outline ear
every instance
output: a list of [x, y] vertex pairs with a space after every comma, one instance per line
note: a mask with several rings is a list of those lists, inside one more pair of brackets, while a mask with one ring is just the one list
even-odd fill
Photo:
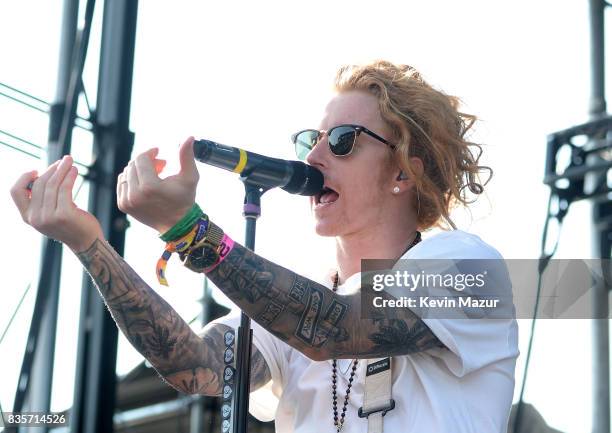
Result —
[[423, 176], [424, 172], [424, 165], [422, 160], [418, 157], [411, 157], [410, 160], [410, 166], [417, 178], [421, 178]]
[[[399, 167], [397, 167], [397, 174], [395, 178], [395, 186], [399, 187], [401, 191], [409, 190], [413, 188], [415, 184], [414, 180], [412, 177]], [[411, 157], [410, 160], [411, 168], [417, 178], [422, 177], [423, 169], [423, 164], [421, 159], [417, 157]]]

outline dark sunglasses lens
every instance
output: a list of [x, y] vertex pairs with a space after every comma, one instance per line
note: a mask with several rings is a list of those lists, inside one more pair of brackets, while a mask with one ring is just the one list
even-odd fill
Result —
[[354, 144], [356, 136], [356, 132], [354, 128], [347, 126], [341, 126], [332, 129], [329, 133], [329, 137], [328, 139], [330, 146], [331, 151], [336, 155], [341, 156], [346, 155], [350, 153]]
[[305, 160], [308, 154], [316, 144], [318, 139], [319, 131], [309, 130], [299, 132], [295, 138], [295, 149], [296, 155], [299, 160]]

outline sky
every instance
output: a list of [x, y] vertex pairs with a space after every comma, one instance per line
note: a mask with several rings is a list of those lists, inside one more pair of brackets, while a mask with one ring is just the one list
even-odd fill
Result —
[[[163, 175], [176, 172], [178, 144], [191, 134], [278, 158], [294, 159], [289, 135], [297, 130], [317, 126], [330, 93], [336, 69], [341, 65], [381, 59], [414, 65], [432, 86], [463, 99], [463, 110], [479, 117], [473, 140], [485, 144], [483, 161], [495, 171], [486, 193], [469, 212], [459, 210], [453, 215], [460, 228], [478, 235], [508, 258], [537, 258], [548, 192], [542, 182], [547, 134], [588, 120], [589, 85], [588, 2], [539, 1], [353, 1], [315, 2], [178, 2], [140, 1], [130, 128], [136, 135], [134, 155], [157, 145], [169, 163]], [[535, 405], [550, 425], [565, 432], [589, 431], [591, 423], [591, 344], [589, 320], [550, 320], [538, 322], [526, 400]], [[25, 146], [43, 157], [42, 162], [0, 145], [4, 172], [0, 180], [5, 245], [19, 245], [19, 253], [4, 247], [0, 253], [4, 282], [0, 295], [0, 331], [4, 329], [28, 283], [34, 285], [0, 347], [0, 402], [4, 409], [11, 407], [38, 279], [41, 237], [22, 222], [7, 191], [22, 172], [46, 166], [44, 152]], [[48, 101], [55, 99], [62, 1], [0, 2], [0, 41], [0, 76], [0, 81]], [[262, 216], [258, 222], [256, 251], [268, 259], [315, 279], [334, 266], [334, 240], [315, 236], [307, 199], [274, 190], [264, 195]], [[133, 221], [127, 235], [125, 257], [135, 270], [189, 321], [197, 314], [203, 279], [171, 261], [167, 272], [171, 288], [159, 288], [153, 269], [163, 246], [154, 231]], [[64, 256], [52, 409], [61, 410], [71, 405], [81, 280], [80, 265], [69, 251]], [[207, 214], [237, 241], [243, 240], [242, 185], [234, 174], [201, 165], [197, 200]], [[0, 96], [0, 129], [39, 144], [47, 142], [47, 117]], [[589, 203], [574, 203], [564, 225], [557, 258], [591, 258]], [[95, 104], [102, 4], [96, 4], [96, 18], [83, 80], [90, 99]], [[121, 336], [117, 372], [123, 375], [142, 359]], [[73, 140], [73, 155], [84, 164], [90, 162], [91, 138], [79, 130]], [[520, 352], [525, 353], [530, 321], [520, 320]], [[79, 206], [86, 207], [87, 188], [85, 184], [76, 199]], [[517, 390], [520, 384], [524, 360], [522, 355], [517, 364]], [[14, 145], [19, 143], [0, 132], [0, 140]]]

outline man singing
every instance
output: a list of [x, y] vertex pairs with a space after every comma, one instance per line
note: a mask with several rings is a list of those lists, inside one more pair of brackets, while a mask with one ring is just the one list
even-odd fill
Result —
[[[459, 100], [432, 88], [413, 67], [378, 61], [370, 64], [340, 68], [336, 78], [336, 93], [326, 106], [320, 125], [295, 133], [292, 138], [298, 157], [323, 172], [325, 188], [310, 200], [318, 235], [336, 238], [336, 271], [324, 286], [271, 262], [235, 242], [222, 229], [223, 221], [211, 221], [194, 201], [199, 177], [193, 155], [193, 138], [186, 140], [180, 148], [180, 173], [162, 180], [158, 175], [162, 164], [154, 148], [137, 156], [118, 177], [117, 207], [160, 233], [168, 251], [158, 267], [158, 276], [164, 280], [164, 261], [176, 251], [188, 269], [204, 274], [253, 320], [254, 335], [251, 374], [251, 392], [269, 383], [279, 402], [273, 410], [277, 432], [367, 432], [368, 420], [357, 413], [363, 405], [368, 359], [391, 357], [391, 394], [396, 406], [384, 416], [384, 432], [434, 433], [505, 432], [513, 394], [515, 361], [518, 355], [516, 321], [512, 318], [459, 320], [448, 318], [424, 318], [409, 308], [380, 308], [372, 319], [361, 318], [361, 259], [502, 259], [498, 252], [478, 237], [456, 229], [449, 215], [454, 205], [468, 203], [467, 192], [477, 195], [484, 191], [479, 179], [480, 147], [465, 137], [476, 118], [458, 111]], [[97, 219], [74, 205], [71, 194], [77, 172], [69, 155], [39, 175], [32, 171], [21, 176], [10, 192], [25, 221], [38, 231], [66, 244], [78, 257], [97, 286], [120, 330], [170, 385], [183, 392], [219, 396], [223, 385], [225, 334], [239, 323], [236, 313], [208, 324], [199, 335], [107, 244]], [[439, 225], [450, 229], [422, 240], [420, 232]], [[278, 245], [290, 249], [296, 245]]]

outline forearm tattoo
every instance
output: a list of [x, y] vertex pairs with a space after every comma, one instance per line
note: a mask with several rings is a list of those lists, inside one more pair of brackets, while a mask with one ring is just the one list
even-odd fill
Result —
[[[211, 324], [205, 327], [201, 335], [197, 335], [169, 304], [141, 279], [135, 272], [114, 250], [107, 242], [98, 239], [86, 250], [76, 254], [93, 280], [118, 326], [130, 342], [154, 367], [163, 378], [176, 389], [185, 393], [217, 396], [221, 394], [224, 364], [223, 355], [225, 347], [223, 335], [230, 327], [218, 324]], [[251, 378], [251, 391], [270, 381], [270, 372], [258, 349], [253, 348]]]
[[444, 346], [420, 318], [408, 309], [389, 309], [370, 312], [375, 319], [361, 319], [361, 294], [339, 295], [321, 285], [262, 258], [239, 244], [234, 244], [234, 248], [219, 265], [206, 275], [248, 315], [280, 339], [315, 360], [338, 358], [370, 358], [402, 355]]

